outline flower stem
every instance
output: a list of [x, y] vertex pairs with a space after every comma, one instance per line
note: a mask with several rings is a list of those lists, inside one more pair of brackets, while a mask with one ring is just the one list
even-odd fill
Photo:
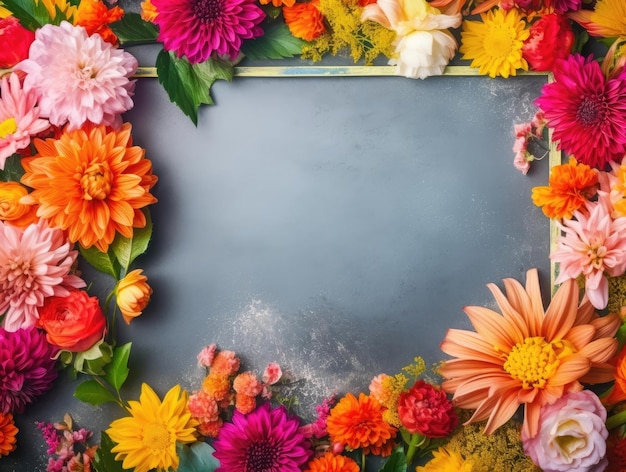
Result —
[[608, 430], [610, 430], [625, 423], [626, 423], [626, 410], [625, 410], [609, 417], [606, 422], [606, 426]]
[[427, 438], [423, 436], [418, 433], [412, 433], [410, 439], [408, 443], [408, 449], [406, 455], [406, 462], [408, 467], [411, 464], [414, 458], [417, 449], [423, 445], [427, 439]]

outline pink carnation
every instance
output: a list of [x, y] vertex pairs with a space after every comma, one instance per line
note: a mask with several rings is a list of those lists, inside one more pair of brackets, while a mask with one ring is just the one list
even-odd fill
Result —
[[233, 388], [238, 394], [242, 394], [249, 397], [254, 397], [261, 393], [263, 386], [254, 373], [250, 372], [244, 372], [238, 375], [237, 375], [233, 382]]
[[89, 36], [84, 28], [64, 21], [58, 26], [47, 24], [36, 31], [36, 39], [31, 45], [29, 58], [18, 64], [16, 68], [27, 73], [24, 87], [32, 87], [37, 93], [42, 116], [48, 117], [52, 124], [62, 126], [69, 121], [69, 130], [77, 129], [87, 122], [117, 127], [122, 123], [120, 115], [134, 106], [131, 97], [134, 90], [134, 81], [128, 80], [137, 70], [137, 61], [131, 54], [115, 48], [96, 34]]
[[274, 362], [270, 362], [266, 367], [262, 376], [262, 379], [265, 384], [272, 385], [278, 382], [282, 376], [282, 371], [280, 365]]
[[197, 357], [198, 363], [200, 367], [210, 367], [214, 360], [217, 349], [217, 344], [211, 344], [204, 347], [200, 352]]

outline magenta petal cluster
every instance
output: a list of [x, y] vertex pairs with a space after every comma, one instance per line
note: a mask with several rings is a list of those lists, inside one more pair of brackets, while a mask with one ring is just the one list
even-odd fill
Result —
[[0, 327], [0, 389], [0, 413], [5, 414], [10, 412], [23, 413], [26, 405], [32, 403], [34, 399], [49, 390], [57, 376], [54, 357], [56, 353], [56, 348], [50, 345], [47, 341], [44, 333], [32, 327], [9, 332]]
[[4, 76], [0, 82], [0, 169], [4, 169], [6, 159], [16, 152], [25, 148], [31, 143], [31, 137], [46, 130], [50, 125], [48, 121], [40, 118], [40, 111], [36, 105], [37, 97], [35, 91], [23, 88], [17, 74], [12, 73], [8, 76]]
[[310, 443], [299, 430], [299, 420], [297, 416], [289, 415], [284, 406], [272, 409], [268, 401], [245, 416], [236, 410], [231, 423], [225, 423], [220, 430], [218, 437], [214, 444], [215, 450], [214, 456], [219, 460], [220, 466], [215, 472], [248, 472], [253, 471], [276, 472], [300, 472], [311, 456]]
[[532, 438], [528, 438], [522, 431], [522, 437], [525, 453], [545, 472], [563, 472], [576, 471], [599, 472], [603, 471], [609, 463], [605, 457], [608, 432], [605, 424], [607, 413], [597, 396], [589, 390], [584, 390], [576, 393], [570, 393], [562, 397], [552, 404], [541, 408], [538, 434]]
[[36, 38], [30, 48], [29, 58], [18, 64], [15, 68], [27, 73], [24, 86], [35, 89], [38, 97], [41, 115], [48, 118], [53, 125], [62, 126], [68, 123], [68, 130], [78, 129], [87, 122], [103, 124], [117, 128], [121, 125], [121, 114], [133, 107], [132, 97], [135, 83], [129, 79], [135, 72], [138, 64], [132, 55], [105, 42], [99, 34], [89, 36], [84, 28], [64, 21], [58, 26], [47, 24], [36, 31]]
[[228, 55], [232, 61], [240, 54], [243, 40], [256, 38], [263, 35], [263, 29], [258, 25], [265, 19], [265, 14], [254, 0], [151, 0], [158, 13], [155, 22], [160, 28], [158, 41], [162, 42], [166, 51], [172, 51], [179, 57], [185, 56], [191, 64], [201, 63], [209, 59], [212, 54]]
[[5, 315], [3, 326], [7, 331], [14, 331], [18, 329], [33, 326], [38, 318], [38, 308], [42, 306], [46, 297], [57, 296], [68, 296], [70, 288], [81, 288], [85, 286], [84, 281], [70, 272], [77, 255], [62, 230], [49, 228], [43, 221], [21, 229], [0, 221], [0, 312]]
[[608, 282], [605, 273], [611, 276], [622, 275], [626, 270], [626, 217], [612, 218], [609, 198], [607, 192], [598, 192], [598, 201], [587, 203], [587, 212], [578, 211], [574, 213], [574, 218], [563, 222], [560, 226], [563, 234], [557, 241], [557, 248], [550, 254], [550, 258], [559, 264], [559, 275], [555, 282], [559, 284], [569, 279], [575, 279], [582, 274], [585, 278], [585, 291], [589, 300], [596, 309], [604, 309], [608, 302]]
[[543, 111], [549, 127], [554, 129], [553, 139], [559, 142], [558, 147], [573, 155], [579, 162], [604, 170], [610, 161], [621, 159], [626, 152], [626, 73], [615, 79], [605, 80], [599, 64], [591, 57], [585, 58], [577, 53], [566, 58], [557, 60], [553, 70], [555, 81], [543, 86], [542, 94], [535, 102]]

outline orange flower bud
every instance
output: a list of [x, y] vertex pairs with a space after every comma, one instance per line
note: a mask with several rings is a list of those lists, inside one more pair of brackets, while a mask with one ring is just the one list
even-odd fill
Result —
[[148, 304], [152, 293], [152, 289], [147, 283], [147, 277], [142, 274], [142, 269], [136, 269], [127, 274], [119, 283], [116, 290], [117, 300], [117, 304], [121, 311], [126, 324], [130, 324], [132, 319], [139, 316]]
[[36, 222], [37, 218], [36, 214], [37, 206], [21, 203], [20, 199], [28, 194], [27, 188], [16, 182], [0, 182], [0, 220], [5, 221], [15, 226], [21, 227], [25, 227], [32, 223]]

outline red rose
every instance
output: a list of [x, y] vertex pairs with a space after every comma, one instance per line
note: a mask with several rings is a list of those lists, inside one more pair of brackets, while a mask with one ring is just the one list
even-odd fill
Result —
[[401, 392], [398, 403], [398, 413], [401, 423], [411, 435], [417, 433], [430, 438], [442, 438], [451, 433], [458, 423], [458, 419], [451, 402], [443, 391], [419, 379], [408, 392]]
[[30, 45], [35, 40], [35, 33], [23, 27], [15, 17], [10, 16], [0, 20], [0, 68], [10, 68], [28, 57]]
[[64, 350], [75, 352], [82, 352], [87, 350], [104, 337], [106, 322], [97, 297], [91, 297], [83, 290], [74, 290], [66, 297], [48, 297], [39, 311], [38, 326], [46, 331], [48, 342]]
[[557, 59], [564, 59], [568, 57], [574, 44], [575, 38], [571, 24], [565, 16], [554, 13], [544, 16], [531, 26], [529, 38], [524, 43], [522, 50], [524, 59], [526, 59], [533, 70], [540, 71], [552, 71], [554, 64]]

